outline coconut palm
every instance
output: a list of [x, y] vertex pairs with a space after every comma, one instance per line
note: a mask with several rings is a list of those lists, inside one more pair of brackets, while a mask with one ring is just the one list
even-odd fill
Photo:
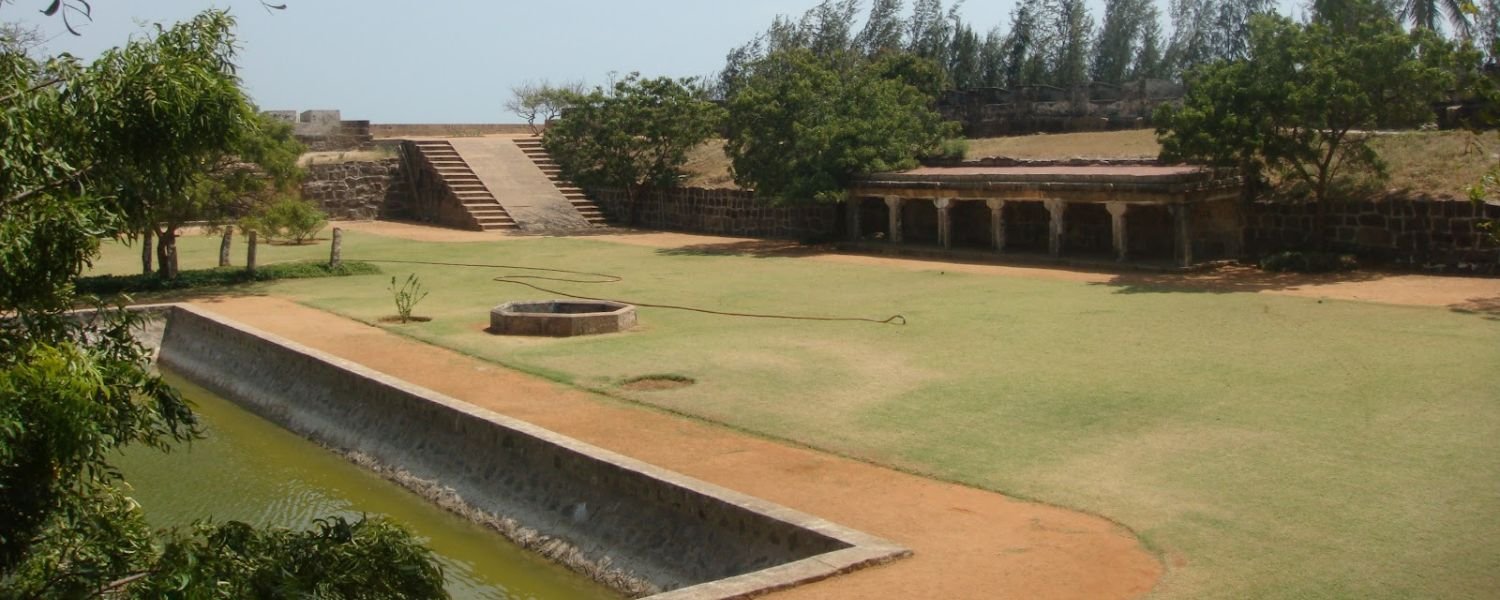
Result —
[[1471, 34], [1471, 23], [1464, 9], [1468, 3], [1464, 0], [1406, 0], [1400, 14], [1401, 20], [1408, 22], [1414, 27], [1427, 29], [1436, 31], [1440, 17], [1446, 19], [1456, 35], [1467, 40]]

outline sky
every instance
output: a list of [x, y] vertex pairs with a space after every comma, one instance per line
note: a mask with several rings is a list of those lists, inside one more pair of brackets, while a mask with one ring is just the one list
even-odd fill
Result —
[[[526, 3], [503, 0], [445, 0], [439, 3], [392, 0], [276, 0], [288, 9], [267, 11], [257, 0], [139, 0], [93, 0], [92, 21], [74, 18], [80, 37], [66, 33], [61, 18], [40, 15], [49, 0], [0, 0], [0, 21], [39, 25], [48, 39], [46, 50], [90, 58], [143, 32], [147, 23], [181, 21], [208, 7], [228, 8], [239, 20], [240, 74], [254, 101], [265, 110], [339, 109], [344, 118], [384, 123], [491, 123], [520, 121], [502, 108], [513, 86], [531, 80], [606, 82], [609, 74], [638, 71], [647, 76], [705, 76], [718, 72], [726, 52], [763, 32], [777, 14], [800, 15], [818, 0], [548, 0]], [[1015, 0], [968, 0], [960, 11], [979, 31], [1007, 23]], [[1102, 0], [1089, 2], [1096, 22], [1102, 18]]]

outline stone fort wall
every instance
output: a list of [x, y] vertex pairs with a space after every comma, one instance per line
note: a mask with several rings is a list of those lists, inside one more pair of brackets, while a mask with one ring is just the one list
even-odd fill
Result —
[[588, 190], [610, 223], [645, 228], [729, 236], [813, 240], [829, 240], [837, 236], [841, 227], [840, 206], [832, 204], [802, 204], [775, 206], [757, 198], [754, 192], [745, 190], [693, 188], [652, 189], [641, 192], [632, 216], [632, 207], [624, 190], [602, 188]]
[[302, 197], [316, 204], [330, 219], [347, 220], [370, 220], [378, 218], [409, 218], [411, 202], [410, 188], [398, 157], [377, 161], [356, 161], [333, 164], [315, 164], [305, 168], [306, 176], [301, 185]]

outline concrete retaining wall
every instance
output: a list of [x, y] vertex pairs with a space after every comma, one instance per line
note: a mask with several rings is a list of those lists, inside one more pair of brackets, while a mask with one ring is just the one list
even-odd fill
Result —
[[163, 366], [289, 429], [340, 450], [368, 455], [378, 462], [451, 487], [472, 506], [564, 540], [597, 563], [610, 564], [670, 592], [660, 598], [739, 598], [814, 580], [910, 554], [899, 546], [795, 511], [672, 473], [452, 399], [285, 340], [184, 305], [171, 311], [158, 358]]

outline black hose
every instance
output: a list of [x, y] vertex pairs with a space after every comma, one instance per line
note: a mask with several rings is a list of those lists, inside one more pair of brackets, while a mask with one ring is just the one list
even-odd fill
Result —
[[809, 321], [854, 322], [865, 322], [877, 324], [906, 325], [907, 321], [903, 315], [894, 315], [885, 319], [858, 317], [829, 317], [774, 314], [728, 312], [685, 306], [648, 303], [621, 299], [580, 296], [546, 288], [520, 280], [527, 279], [586, 284], [604, 284], [621, 282], [624, 278], [616, 275], [559, 269], [510, 265], [464, 263], [402, 260], [363, 260], [369, 263], [399, 264], [521, 270], [583, 276], [591, 279], [574, 279], [536, 275], [507, 275], [493, 278], [494, 282], [524, 286], [545, 293], [581, 300], [604, 302], [615, 302], [644, 307], [687, 311], [714, 315], [735, 317]]

